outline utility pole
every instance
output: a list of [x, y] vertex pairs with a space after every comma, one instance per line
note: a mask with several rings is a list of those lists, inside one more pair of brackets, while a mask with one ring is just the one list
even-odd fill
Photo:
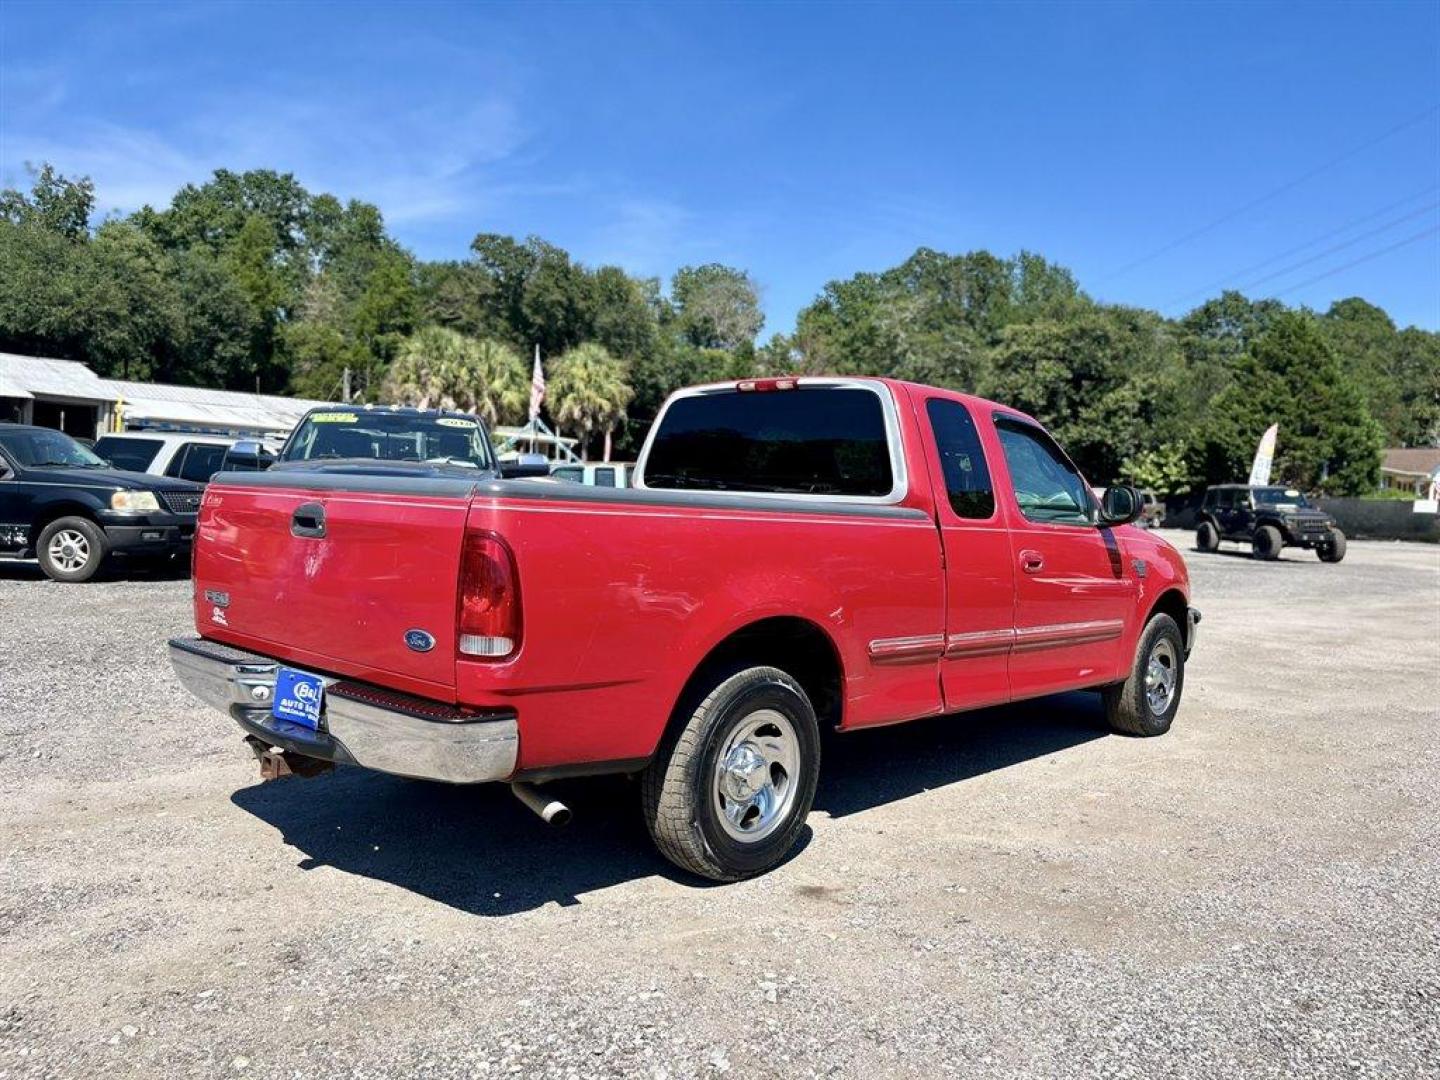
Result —
[[342, 384], [342, 401], [347, 404], [350, 403], [352, 391], [351, 386], [351, 370], [348, 365], [343, 369]]

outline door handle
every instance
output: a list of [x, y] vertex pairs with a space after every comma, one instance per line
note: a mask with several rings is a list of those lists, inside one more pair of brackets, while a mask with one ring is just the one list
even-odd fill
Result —
[[324, 509], [320, 503], [307, 503], [296, 508], [292, 515], [291, 524], [291, 533], [298, 537], [322, 538], [326, 535]]
[[1021, 550], [1019, 557], [1022, 570], [1026, 573], [1033, 574], [1039, 572], [1044, 567], [1044, 559], [1042, 553], [1029, 549]]

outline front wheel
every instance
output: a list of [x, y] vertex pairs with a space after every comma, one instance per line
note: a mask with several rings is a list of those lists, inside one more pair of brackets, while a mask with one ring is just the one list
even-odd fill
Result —
[[1346, 551], [1346, 536], [1339, 528], [1331, 528], [1329, 539], [1317, 547], [1317, 554], [1322, 561], [1329, 563], [1338, 563], [1344, 559]]
[[647, 826], [660, 851], [678, 867], [716, 881], [733, 881], [765, 872], [779, 864], [793, 848], [813, 802], [820, 761], [820, 738], [814, 710], [803, 688], [788, 674], [774, 667], [756, 666], [719, 678], [694, 710], [678, 718], [642, 779], [642, 801]]
[[1117, 732], [1138, 736], [1153, 736], [1163, 734], [1169, 729], [1177, 711], [1183, 690], [1185, 660], [1183, 636], [1175, 620], [1169, 614], [1157, 613], [1150, 620], [1141, 636], [1133, 668], [1129, 676], [1123, 683], [1105, 688], [1103, 698], [1108, 724]]
[[1283, 539], [1278, 529], [1274, 526], [1264, 525], [1255, 531], [1252, 541], [1252, 551], [1255, 558], [1267, 561], [1273, 561], [1279, 559], [1283, 546]]
[[91, 521], [78, 517], [65, 517], [50, 523], [41, 532], [38, 539], [37, 554], [42, 571], [53, 580], [68, 583], [81, 583], [91, 580], [99, 570], [108, 552], [108, 546], [103, 532]]

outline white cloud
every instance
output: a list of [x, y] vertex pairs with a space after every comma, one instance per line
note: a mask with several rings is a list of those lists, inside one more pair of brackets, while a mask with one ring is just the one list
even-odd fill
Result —
[[516, 109], [505, 98], [481, 96], [460, 110], [428, 108], [395, 111], [353, 103], [307, 101], [273, 95], [228, 96], [224, 106], [206, 105], [176, 130], [162, 131], [95, 120], [73, 121], [62, 136], [23, 129], [5, 131], [0, 168], [6, 183], [21, 181], [22, 163], [48, 161], [66, 175], [90, 175], [95, 181], [100, 212], [129, 212], [145, 204], [164, 206], [185, 183], [203, 183], [215, 169], [271, 168], [292, 172], [310, 189], [377, 203], [390, 222], [403, 223], [439, 219], [482, 207], [503, 184], [503, 167], [523, 146], [524, 134]]

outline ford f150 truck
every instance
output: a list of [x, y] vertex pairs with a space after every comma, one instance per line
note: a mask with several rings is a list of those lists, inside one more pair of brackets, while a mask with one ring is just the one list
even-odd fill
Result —
[[562, 776], [611, 772], [638, 774], [645, 821], [663, 854], [685, 869], [723, 881], [773, 868], [795, 844], [817, 788], [822, 726], [846, 732], [1082, 688], [1099, 689], [1114, 729], [1139, 736], [1165, 733], [1177, 712], [1197, 622], [1182, 556], [1164, 540], [1129, 525], [1141, 508], [1135, 488], [1111, 487], [1101, 504], [1055, 441], [1029, 416], [975, 397], [884, 378], [765, 378], [695, 388], [673, 395], [656, 418], [628, 489], [504, 480], [430, 467], [421, 475], [349, 465], [216, 476], [203, 498], [195, 552], [195, 637], [173, 639], [169, 653], [182, 683], [237, 721], [271, 775], [340, 761], [400, 775], [459, 783], [505, 781], [546, 817], [565, 813], [532, 785]]

